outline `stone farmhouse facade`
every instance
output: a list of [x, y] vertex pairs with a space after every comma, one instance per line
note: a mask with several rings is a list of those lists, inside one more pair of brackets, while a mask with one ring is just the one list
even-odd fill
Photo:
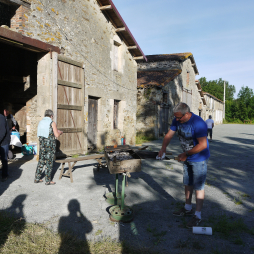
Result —
[[37, 127], [39, 122], [44, 116], [45, 109], [53, 109], [55, 120], [59, 129], [65, 132], [60, 138], [58, 146], [59, 150], [66, 154], [83, 153], [95, 147], [99, 148], [116, 143], [120, 144], [121, 136], [125, 136], [127, 144], [134, 145], [136, 136], [137, 86], [137, 60], [146, 59], [138, 44], [111, 0], [61, 0], [57, 1], [35, 0], [0, 0], [0, 44], [2, 51], [0, 58], [0, 98], [4, 103], [9, 105], [13, 114], [18, 122], [21, 134], [26, 135], [25, 142], [37, 142]]
[[192, 112], [198, 115], [202, 116], [202, 109], [206, 102], [203, 96], [200, 84], [195, 81], [195, 76], [199, 74], [194, 58], [192, 53], [176, 53], [178, 54], [156, 55], [147, 55], [147, 62], [143, 60], [138, 60], [138, 77], [137, 112], [137, 133], [143, 134], [157, 138], [165, 134], [168, 130], [169, 126], [173, 119], [173, 109], [176, 104], [180, 102], [186, 102], [190, 107]]

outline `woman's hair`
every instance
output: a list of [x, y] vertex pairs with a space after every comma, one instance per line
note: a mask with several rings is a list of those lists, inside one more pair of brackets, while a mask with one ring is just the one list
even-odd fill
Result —
[[47, 109], [45, 112], [44, 116], [46, 117], [50, 117], [54, 115], [52, 110], [51, 109]]
[[179, 112], [183, 114], [183, 115], [190, 112], [190, 108], [189, 107], [186, 103], [181, 102], [177, 104], [173, 109], [173, 113]]

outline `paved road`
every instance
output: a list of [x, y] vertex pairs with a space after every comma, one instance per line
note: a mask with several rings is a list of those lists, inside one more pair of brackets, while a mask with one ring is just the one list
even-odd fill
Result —
[[[126, 189], [126, 204], [133, 207], [135, 217], [132, 223], [126, 224], [109, 222], [109, 216], [107, 212], [109, 206], [105, 201], [103, 195], [108, 192], [114, 190], [114, 175], [109, 175], [107, 169], [96, 171], [96, 161], [77, 162], [73, 173], [74, 183], [71, 183], [69, 177], [58, 180], [60, 172], [59, 164], [55, 164], [53, 172], [54, 180], [58, 183], [54, 186], [47, 186], [33, 183], [34, 175], [37, 163], [35, 159], [27, 161], [23, 160], [10, 164], [10, 173], [12, 177], [4, 183], [0, 182], [0, 209], [10, 212], [20, 217], [24, 217], [26, 221], [44, 223], [55, 231], [69, 230], [83, 239], [100, 240], [106, 237], [117, 240], [124, 240], [138, 247], [146, 247], [164, 253], [189, 253], [193, 250], [197, 253], [209, 253], [213, 250], [219, 249], [223, 254], [227, 249], [232, 253], [252, 253], [254, 246], [253, 235], [243, 234], [245, 246], [233, 244], [230, 240], [225, 240], [217, 232], [213, 236], [193, 235], [191, 231], [183, 227], [185, 220], [171, 215], [177, 204], [184, 202], [184, 189], [182, 185], [182, 164], [172, 160], [168, 161], [156, 161], [142, 160], [142, 173], [133, 173], [129, 181], [129, 185]], [[234, 219], [243, 218], [248, 226], [254, 225], [254, 190], [253, 186], [254, 178], [254, 125], [221, 125], [214, 128], [214, 140], [210, 144], [211, 157], [209, 161], [207, 183], [205, 187], [206, 197], [202, 214], [203, 226], [211, 226], [211, 216], [218, 218], [223, 214]], [[176, 155], [181, 152], [177, 137], [175, 137], [167, 149]], [[150, 150], [159, 151], [162, 139], [148, 143]], [[242, 205], [236, 205], [235, 201], [241, 201]]]

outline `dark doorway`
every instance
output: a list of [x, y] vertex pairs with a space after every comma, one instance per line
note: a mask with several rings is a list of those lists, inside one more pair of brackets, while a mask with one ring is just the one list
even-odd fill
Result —
[[160, 107], [159, 124], [159, 135], [161, 136], [165, 135], [168, 131], [168, 126], [169, 110], [169, 106], [167, 105], [161, 105]]
[[97, 138], [97, 129], [98, 111], [98, 98], [96, 97], [89, 96], [88, 101], [88, 148], [89, 150], [93, 150], [96, 148]]
[[23, 49], [20, 45], [16, 46], [0, 42], [0, 56], [1, 54], [0, 63], [0, 98], [1, 102], [7, 105], [11, 108], [11, 113], [15, 118], [17, 120], [21, 137], [23, 143], [25, 142], [27, 123], [27, 102], [33, 98], [37, 95], [37, 62], [38, 54], [34, 52], [27, 50]]

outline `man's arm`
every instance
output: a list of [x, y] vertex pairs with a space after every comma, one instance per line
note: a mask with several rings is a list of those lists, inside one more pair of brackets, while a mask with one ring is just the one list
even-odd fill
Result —
[[[204, 137], [197, 138], [198, 144], [192, 148], [192, 149], [188, 151], [188, 156], [199, 153], [200, 152], [207, 148], [207, 138], [206, 136]], [[178, 154], [179, 161], [185, 161], [187, 158], [186, 152], [183, 153], [179, 155]]]
[[171, 140], [175, 133], [176, 132], [170, 129], [166, 135], [165, 136], [163, 140], [162, 147], [158, 154], [159, 157], [162, 157], [163, 153], [166, 153], [166, 149]]

